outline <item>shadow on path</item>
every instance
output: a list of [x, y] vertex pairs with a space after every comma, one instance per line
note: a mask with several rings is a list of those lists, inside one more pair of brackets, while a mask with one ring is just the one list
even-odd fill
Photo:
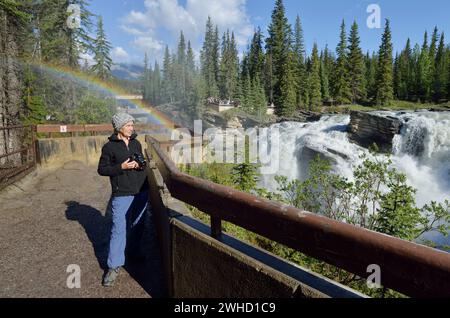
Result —
[[[124, 268], [133, 279], [153, 298], [161, 298], [166, 296], [160, 252], [158, 247], [155, 229], [152, 221], [151, 212], [149, 211], [144, 220], [144, 231], [140, 248], [143, 257], [139, 259], [132, 259], [128, 256]], [[81, 204], [75, 201], [67, 201], [66, 219], [79, 222], [84, 229], [88, 238], [91, 243], [100, 268], [106, 271], [108, 254], [111, 223], [110, 200], [106, 211], [105, 216], [98, 210], [90, 206]]]

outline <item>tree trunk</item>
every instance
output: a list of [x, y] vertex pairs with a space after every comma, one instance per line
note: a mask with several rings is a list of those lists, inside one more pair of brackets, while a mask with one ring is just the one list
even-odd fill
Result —
[[[19, 61], [18, 62], [19, 51], [17, 43], [17, 27], [14, 23], [14, 20], [5, 12], [1, 12], [1, 20], [3, 32], [1, 39], [1, 45], [2, 59], [1, 72], [2, 82], [0, 96], [2, 103], [2, 126], [7, 126], [20, 125], [20, 114], [22, 107], [22, 95], [21, 72]], [[15, 129], [3, 132], [4, 137], [3, 148], [3, 153], [10, 153], [19, 150], [22, 146], [23, 132], [19, 129]], [[7, 158], [8, 165], [16, 166], [21, 165], [21, 154], [17, 154]]]
[[[0, 127], [6, 126], [6, 99], [5, 90], [6, 90], [4, 81], [6, 60], [5, 57], [5, 45], [6, 23], [6, 12], [0, 8]], [[5, 131], [0, 130], [0, 155], [5, 154], [6, 152], [6, 138]], [[6, 159], [0, 159], [0, 165], [3, 165]]]

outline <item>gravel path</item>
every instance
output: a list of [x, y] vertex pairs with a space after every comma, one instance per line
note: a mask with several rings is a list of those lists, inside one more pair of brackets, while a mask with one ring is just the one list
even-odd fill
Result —
[[[111, 191], [108, 178], [99, 176], [94, 168], [85, 166], [83, 163], [74, 161], [65, 164], [63, 168], [53, 171], [35, 171], [23, 180], [0, 193], [0, 297], [90, 297], [100, 298], [119, 297], [163, 297], [162, 271], [153, 228], [150, 216], [146, 221], [146, 230], [142, 244], [147, 259], [125, 265], [114, 287], [108, 289], [100, 285], [106, 262], [109, 236], [110, 216], [106, 211]], [[66, 272], [70, 264], [79, 265], [81, 272], [81, 288], [67, 288], [68, 277], [72, 272]]]

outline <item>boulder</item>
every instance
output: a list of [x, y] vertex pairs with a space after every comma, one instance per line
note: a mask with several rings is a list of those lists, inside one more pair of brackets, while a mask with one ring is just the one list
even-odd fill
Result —
[[234, 117], [228, 121], [227, 124], [226, 128], [234, 129], [238, 129], [243, 128], [242, 122], [240, 121], [238, 117]]
[[292, 122], [314, 122], [318, 121], [322, 118], [322, 114], [306, 111], [297, 111], [295, 114], [290, 117], [280, 117], [276, 118], [275, 123]]
[[366, 112], [352, 111], [350, 115], [351, 117], [349, 128], [349, 139], [361, 146], [367, 148], [375, 143], [381, 152], [389, 153], [392, 152], [392, 143], [393, 137], [397, 134], [399, 134], [402, 127], [402, 122], [397, 118], [389, 116], [382, 116]]

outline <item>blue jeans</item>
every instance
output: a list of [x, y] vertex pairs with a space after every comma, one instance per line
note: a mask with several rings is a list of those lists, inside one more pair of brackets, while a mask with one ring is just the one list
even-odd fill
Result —
[[[112, 214], [112, 224], [107, 264], [109, 268], [116, 268], [125, 265], [125, 249], [132, 246], [140, 246], [140, 238], [143, 232], [144, 220], [143, 216], [148, 207], [148, 191], [145, 191], [133, 196], [117, 197], [112, 198], [111, 206]], [[129, 242], [127, 248], [127, 238]]]

